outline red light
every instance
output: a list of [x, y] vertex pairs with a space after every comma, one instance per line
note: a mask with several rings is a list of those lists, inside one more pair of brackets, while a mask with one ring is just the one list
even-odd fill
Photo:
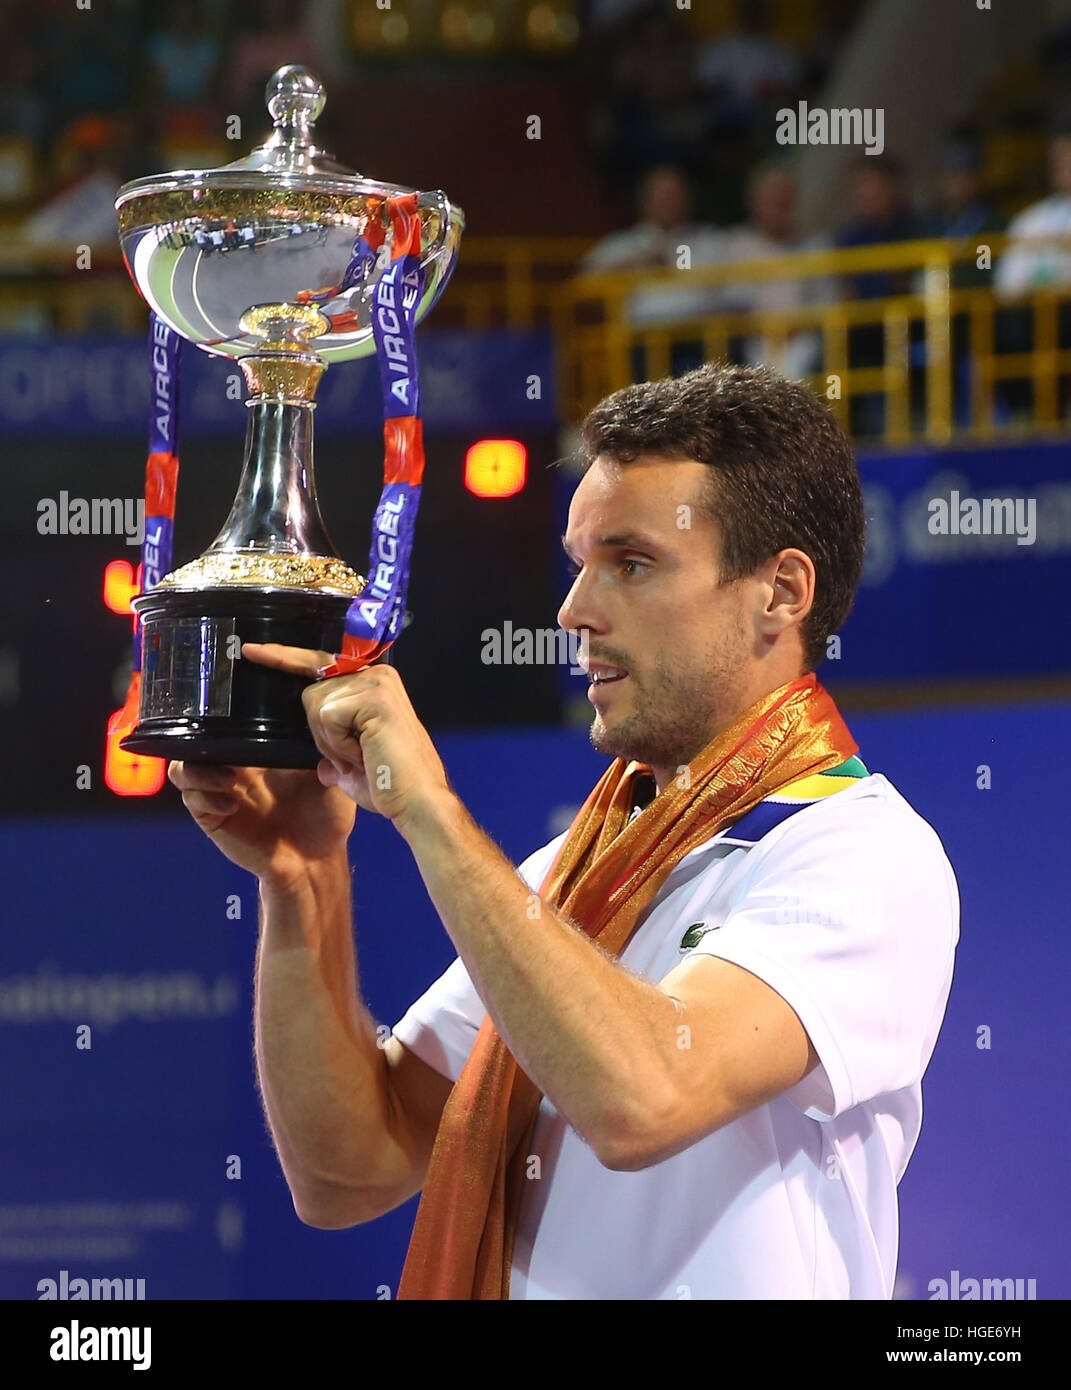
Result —
[[523, 444], [515, 440], [488, 439], [477, 442], [468, 449], [465, 460], [465, 484], [470, 491], [479, 497], [498, 498], [515, 495], [525, 485], [527, 452]]
[[115, 794], [123, 796], [152, 796], [161, 789], [166, 775], [165, 759], [141, 755], [123, 750], [119, 745], [123, 732], [119, 727], [124, 711], [120, 708], [110, 716], [108, 724], [106, 757], [104, 775], [106, 784]]
[[[124, 732], [120, 727], [125, 710], [121, 709], [113, 712], [108, 721], [107, 727], [104, 778], [109, 789], [119, 796], [152, 796], [162, 788], [166, 775], [166, 759], [125, 752], [119, 745]], [[142, 577], [142, 564], [135, 571], [127, 560], [113, 560], [104, 568], [103, 597], [106, 606], [113, 612], [135, 619], [130, 606], [131, 599], [140, 592]]]
[[123, 614], [131, 614], [130, 601], [139, 592], [141, 577], [141, 564], [135, 572], [127, 560], [113, 560], [106, 566], [104, 574], [103, 591], [104, 602], [112, 612]]

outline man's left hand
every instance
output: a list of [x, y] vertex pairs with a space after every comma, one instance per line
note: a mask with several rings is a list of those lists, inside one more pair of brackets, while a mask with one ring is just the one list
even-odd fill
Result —
[[445, 769], [430, 737], [416, 715], [397, 670], [385, 663], [373, 664], [353, 674], [316, 680], [318, 670], [335, 660], [332, 653], [276, 644], [242, 643], [242, 657], [289, 673], [306, 675], [312, 683], [304, 690], [302, 698], [311, 734], [323, 758], [316, 771], [323, 786], [339, 785], [361, 808], [390, 818], [401, 831], [443, 792], [451, 793]]

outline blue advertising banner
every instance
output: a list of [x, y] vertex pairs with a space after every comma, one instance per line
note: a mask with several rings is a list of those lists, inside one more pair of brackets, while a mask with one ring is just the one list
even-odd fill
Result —
[[[144, 338], [37, 339], [0, 337], [0, 431], [9, 435], [143, 435], [148, 414], [148, 382]], [[419, 334], [424, 421], [427, 429], [518, 430], [555, 425], [551, 341], [545, 333], [431, 332]], [[246, 414], [241, 404], [248, 395], [237, 363], [182, 345], [183, 400], [180, 426], [183, 437], [244, 432]], [[317, 433], [381, 432], [383, 415], [375, 357], [330, 366], [318, 389]]]
[[[8, 925], [0, 971], [0, 1073], [6, 1122], [0, 1135], [0, 1298], [68, 1301], [119, 1298], [317, 1298], [374, 1300], [394, 1297], [417, 1199], [373, 1222], [343, 1231], [314, 1230], [298, 1220], [260, 1109], [252, 1049], [252, 984], [257, 926], [256, 884], [200, 834], [169, 787], [178, 814], [158, 821], [67, 819], [8, 822], [0, 834], [0, 873], [7, 888]], [[1066, 1027], [1067, 887], [1063, 786], [1039, 781], [1035, 769], [1071, 740], [1071, 703], [1063, 702], [848, 717], [867, 768], [883, 773], [940, 835], [958, 882], [963, 917], [951, 997], [925, 1085], [923, 1130], [900, 1190], [901, 1248], [896, 1297], [926, 1300], [968, 1278], [1022, 1279], [1038, 1300], [1071, 1295], [1068, 1245], [1053, 1215], [1066, 1207], [1066, 1155], [1071, 1129], [1065, 1093], [1071, 1045]], [[606, 765], [581, 730], [546, 729], [440, 735], [435, 740], [459, 797], [515, 864], [563, 829]], [[403, 838], [381, 817], [360, 812], [350, 844], [361, 988], [374, 1019], [390, 1027], [455, 957]], [[990, 764], [991, 782], [979, 788], [975, 770]]]
[[821, 671], [833, 681], [987, 677], [1053, 674], [1071, 670], [1071, 645], [1064, 622], [1054, 623], [1042, 596], [1063, 591], [1071, 560], [1071, 442], [1036, 442], [1022, 445], [859, 457], [867, 520], [867, 549], [856, 603]]

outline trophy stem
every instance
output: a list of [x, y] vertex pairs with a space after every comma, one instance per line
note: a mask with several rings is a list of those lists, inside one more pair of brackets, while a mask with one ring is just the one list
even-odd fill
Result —
[[[316, 355], [298, 350], [281, 339], [262, 352], [241, 359], [241, 367], [250, 391], [244, 458], [238, 490], [226, 522], [207, 551], [162, 578], [157, 588], [205, 589], [236, 584], [357, 595], [366, 582], [341, 560], [325, 525], [318, 502], [313, 464], [313, 398], [325, 365]], [[262, 306], [278, 323], [278, 310], [301, 306]]]
[[249, 410], [243, 468], [235, 498], [225, 524], [207, 552], [244, 550], [337, 557], [337, 551], [327, 532], [318, 503], [313, 464], [312, 403], [298, 404], [256, 399], [246, 402]]
[[339, 559], [320, 514], [313, 472], [313, 396], [324, 367], [319, 359], [281, 342], [279, 348], [244, 358], [241, 364], [250, 392], [244, 462], [237, 494], [226, 524], [208, 551], [133, 600], [143, 638], [139, 721], [120, 746], [132, 753], [202, 762], [249, 766], [313, 768], [320, 756], [309, 732], [302, 698], [307, 679], [239, 659], [242, 642], [274, 643], [330, 652], [340, 649], [348, 606], [365, 582]]

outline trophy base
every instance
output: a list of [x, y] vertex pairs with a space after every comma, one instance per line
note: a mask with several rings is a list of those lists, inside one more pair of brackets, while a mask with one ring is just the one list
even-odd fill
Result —
[[308, 727], [301, 695], [311, 680], [240, 658], [241, 642], [274, 643], [335, 653], [341, 648], [345, 614], [353, 598], [328, 594], [234, 587], [198, 590], [156, 589], [134, 600], [142, 632], [141, 700], [138, 723], [119, 745], [125, 752], [185, 761], [255, 767], [313, 769], [321, 759]]

